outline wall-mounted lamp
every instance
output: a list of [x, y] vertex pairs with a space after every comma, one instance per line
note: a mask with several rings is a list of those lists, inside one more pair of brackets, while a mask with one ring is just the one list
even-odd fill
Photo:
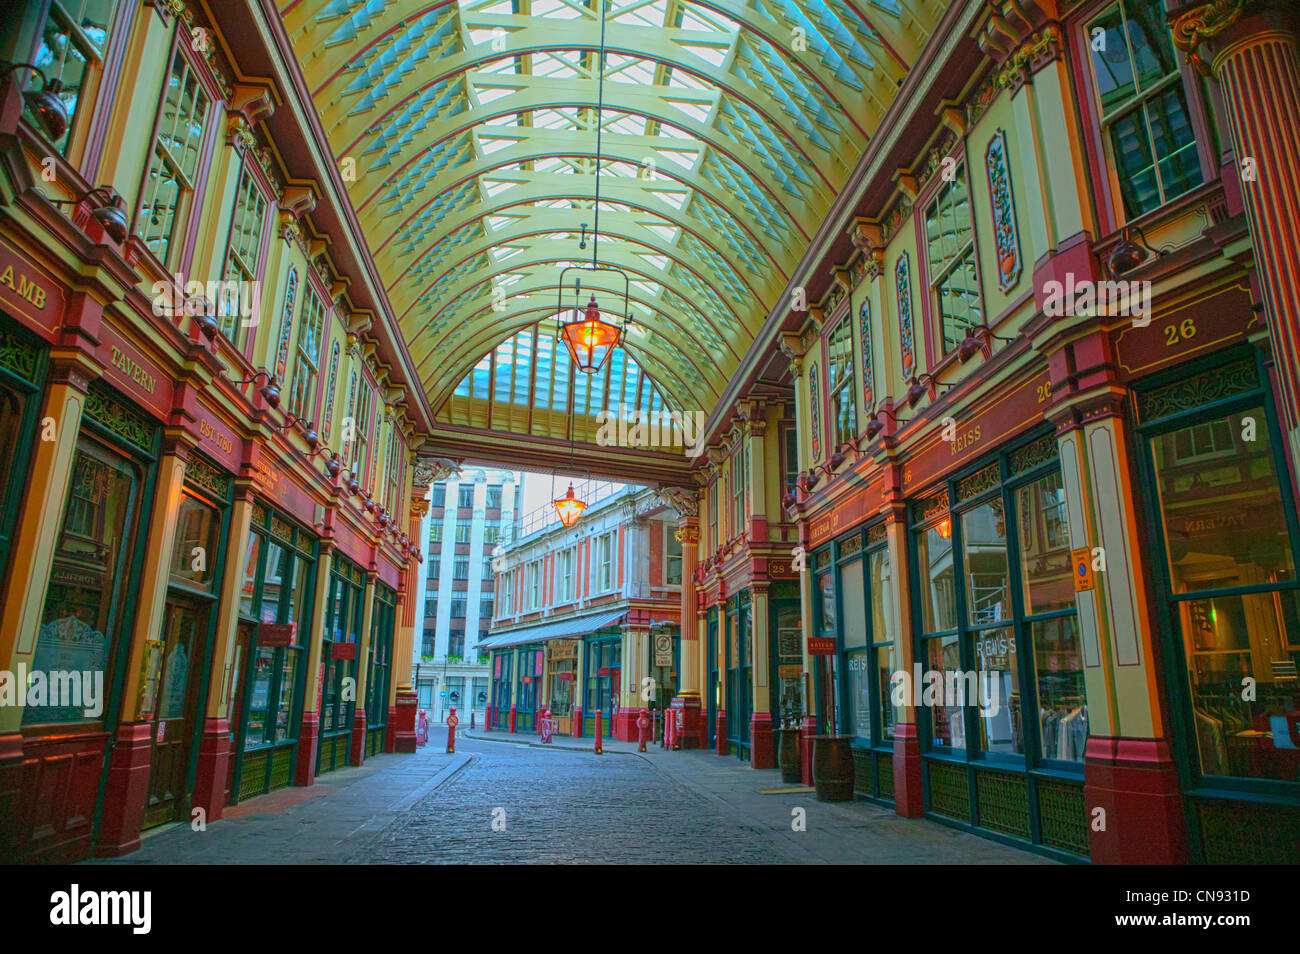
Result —
[[882, 405], [876, 411], [868, 425], [865, 432], [865, 439], [869, 441], [873, 439], [884, 429], [885, 425], [881, 419], [881, 415], [886, 415], [897, 424], [900, 425], [907, 422], [898, 419], [892, 409]]
[[41, 78], [42, 87], [39, 91], [31, 90], [24, 90], [23, 95], [25, 105], [32, 111], [47, 139], [54, 141], [61, 139], [68, 127], [70, 118], [66, 107], [60, 95], [64, 89], [62, 82], [57, 78], [49, 79], [43, 71], [35, 65], [27, 63], [20, 63], [7, 66], [1, 75], [7, 75], [19, 69], [28, 69]]
[[81, 193], [77, 198], [66, 200], [51, 200], [52, 204], [61, 205], [75, 205], [92, 197], [99, 202], [92, 210], [91, 214], [113, 241], [120, 244], [126, 239], [128, 228], [124, 200], [120, 194], [110, 185], [102, 185]]
[[[922, 396], [928, 395], [932, 402], [936, 396], [936, 383], [930, 373], [926, 372], [917, 377], [913, 377], [905, 398], [907, 405], [911, 408], [915, 408]], [[922, 384], [920, 379], [925, 379], [926, 383]]]
[[[1112, 277], [1116, 278], [1137, 268], [1146, 260], [1148, 252], [1154, 254], [1158, 257], [1168, 254], [1171, 249], [1167, 248], [1156, 249], [1150, 246], [1142, 229], [1135, 225], [1127, 225], [1122, 229], [1120, 241], [1111, 249], [1106, 261], [1106, 267]], [[1134, 232], [1140, 239], [1140, 244], [1134, 241]]]
[[[258, 369], [251, 378], [241, 380], [227, 379], [233, 384], [239, 386], [256, 381], [260, 378], [265, 377], [267, 382], [257, 389], [268, 405], [273, 408], [278, 408], [281, 394], [276, 377], [265, 369]], [[226, 376], [223, 370], [222, 375]]]
[[1010, 342], [1014, 338], [1005, 338], [994, 335], [985, 323], [968, 327], [965, 336], [958, 346], [958, 358], [961, 363], [965, 363], [978, 351], [982, 350], [986, 361], [991, 357], [991, 340]]

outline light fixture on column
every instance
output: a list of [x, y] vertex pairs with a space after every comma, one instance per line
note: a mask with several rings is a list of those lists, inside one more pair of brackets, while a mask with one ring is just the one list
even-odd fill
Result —
[[[591, 235], [592, 259], [590, 266], [568, 266], [562, 270], [557, 295], [557, 316], [563, 313], [563, 300], [565, 289], [565, 275], [570, 271], [599, 271], [616, 272], [623, 277], [625, 288], [622, 321], [618, 324], [603, 320], [593, 292], [585, 306], [581, 304], [581, 276], [575, 276], [573, 318], [560, 324], [559, 336], [567, 349], [575, 367], [584, 374], [595, 374], [601, 369], [612, 350], [621, 344], [629, 317], [630, 279], [623, 269], [612, 266], [602, 266], [598, 259], [600, 196], [600, 169], [602, 158], [603, 92], [606, 49], [605, 45], [606, 9], [601, 3], [601, 40], [597, 56], [598, 98], [596, 113], [596, 147], [594, 163], [594, 222]], [[586, 223], [582, 223], [582, 237], [580, 248], [586, 249]]]
[[83, 192], [73, 200], [51, 200], [52, 204], [61, 205], [74, 205], [92, 197], [99, 203], [92, 209], [91, 215], [103, 228], [105, 232], [114, 242], [121, 244], [127, 236], [128, 228], [123, 197], [110, 185], [102, 185]]
[[1014, 340], [993, 335], [987, 324], [981, 324], [969, 326], [964, 337], [958, 347], [958, 358], [961, 363], [967, 362], [978, 350], [982, 350], [987, 361], [991, 356], [991, 340], [1006, 342]]
[[[1122, 230], [1120, 240], [1111, 250], [1106, 259], [1106, 267], [1112, 278], [1116, 278], [1133, 270], [1139, 266], [1146, 260], [1149, 251], [1159, 257], [1169, 253], [1171, 249], [1167, 247], [1156, 249], [1149, 245], [1142, 229], [1135, 225], [1126, 225]], [[1140, 238], [1140, 244], [1133, 239], [1134, 232]]]
[[906, 420], [899, 421], [892, 409], [883, 405], [876, 410], [876, 411], [867, 426], [865, 433], [865, 439], [869, 441], [873, 439], [884, 429], [885, 425], [881, 419], [881, 415], [885, 415], [899, 425], [906, 423]]
[[24, 90], [23, 97], [26, 106], [31, 110], [47, 139], [54, 141], [61, 139], [69, 126], [69, 116], [67, 108], [60, 95], [64, 89], [62, 82], [57, 78], [49, 79], [43, 71], [35, 65], [26, 62], [5, 67], [4, 75], [20, 69], [28, 69], [41, 78], [42, 88], [38, 91]]
[[278, 408], [281, 394], [276, 377], [265, 369], [259, 369], [250, 378], [242, 380], [235, 380], [227, 378], [234, 385], [242, 385], [254, 382], [265, 376], [266, 382], [258, 388], [258, 392], [261, 394], [267, 405], [273, 408]]
[[[912, 378], [905, 400], [909, 407], [915, 408], [922, 396], [928, 394], [932, 402], [936, 395], [936, 383], [931, 375], [927, 372]], [[926, 379], [926, 384], [921, 383], [922, 378]]]

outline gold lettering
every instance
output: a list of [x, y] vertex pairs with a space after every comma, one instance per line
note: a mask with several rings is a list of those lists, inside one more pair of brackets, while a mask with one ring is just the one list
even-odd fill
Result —
[[12, 265], [6, 267], [3, 273], [0, 273], [0, 282], [8, 286], [11, 290], [16, 288], [13, 281], [14, 269]]
[[[23, 273], [16, 273], [13, 265], [6, 267], [0, 275], [0, 283], [6, 286], [34, 306], [38, 310], [43, 310], [46, 305], [47, 291]], [[17, 284], [15, 284], [15, 273], [17, 278]]]

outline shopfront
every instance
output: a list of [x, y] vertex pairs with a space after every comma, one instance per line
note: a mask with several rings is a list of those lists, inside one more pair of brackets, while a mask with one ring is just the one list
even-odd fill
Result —
[[189, 817], [217, 622], [217, 588], [222, 575], [228, 541], [231, 488], [231, 479], [196, 453], [185, 463], [185, 480], [179, 506], [161, 631], [146, 644], [139, 718], [150, 725], [150, 763], [148, 793], [142, 827], [146, 829]]
[[235, 668], [238, 678], [232, 713], [239, 714], [232, 735], [235, 746], [232, 803], [291, 784], [306, 678], [304, 663], [311, 630], [311, 594], [314, 590], [318, 540], [269, 507], [254, 505], [248, 547], [243, 557], [244, 577], [241, 590]]
[[364, 615], [365, 575], [360, 567], [336, 553], [331, 565], [321, 652], [320, 743], [317, 753], [316, 775], [320, 775], [348, 764], [356, 699], [358, 656]]
[[721, 701], [721, 693], [718, 663], [718, 644], [719, 610], [717, 606], [711, 606], [706, 613], [706, 633], [707, 685], [706, 695], [707, 703], [706, 734], [708, 747], [713, 748], [717, 745], [717, 724]]
[[898, 716], [891, 699], [891, 677], [897, 669], [898, 646], [894, 608], [896, 592], [883, 523], [877, 523], [840, 537], [815, 555], [818, 635], [835, 639], [835, 657], [813, 657], [822, 661], [816, 683], [821, 692], [818, 711], [824, 728], [829, 727], [833, 706], [835, 731], [850, 736], [854, 767], [854, 793], [888, 802], [894, 801], [894, 727]]
[[575, 687], [577, 683], [577, 669], [578, 639], [556, 639], [547, 643], [547, 657], [549, 697], [548, 703], [552, 718], [557, 721], [556, 732], [565, 735], [571, 734]]
[[396, 591], [382, 583], [376, 583], [368, 654], [366, 690], [366, 735], [365, 752], [366, 758], [390, 749], [387, 740], [392, 658], [396, 621]]
[[[1088, 730], [1088, 709], [1073, 580], [1065, 495], [1054, 433], [1039, 434], [978, 462], [915, 499], [910, 506], [911, 583], [916, 657], [926, 676], [919, 687], [911, 677], [905, 687], [916, 701], [925, 772], [926, 809], [933, 817], [1019, 839], [1074, 856], [1088, 855], [1087, 815], [1083, 800], [1083, 762]], [[851, 639], [874, 641], [870, 625]], [[868, 699], [874, 697], [868, 665]], [[845, 692], [857, 696], [850, 679]]]
[[647, 702], [660, 714], [666, 711], [677, 694], [678, 684], [680, 641], [676, 625], [651, 628], [648, 643], [648, 657], [646, 670], [651, 680], [651, 694]]
[[71, 467], [71, 477], [50, 569], [50, 578], [30, 666], [30, 672], [74, 671], [102, 677], [101, 705], [91, 708], [54, 697], [29, 696], [22, 717], [24, 759], [38, 767], [33, 776], [51, 778], [47, 765], [77, 763], [77, 772], [46, 793], [29, 792], [24, 803], [34, 806], [45, 799], [38, 812], [47, 821], [39, 826], [23, 824], [27, 857], [49, 860], [85, 857], [90, 849], [92, 819], [98, 825], [107, 771], [106, 750], [117, 728], [132, 626], [139, 601], [139, 581], [147, 531], [145, 503], [153, 498], [159, 437], [155, 422], [106, 384], [91, 382]]
[[725, 708], [727, 741], [730, 752], [741, 759], [748, 760], [750, 756], [750, 733], [753, 697], [751, 644], [753, 631], [753, 609], [749, 590], [744, 590], [728, 598], [726, 613], [727, 629], [725, 644], [726, 692]]
[[535, 714], [539, 705], [541, 685], [544, 674], [544, 651], [540, 648], [524, 648], [519, 651], [519, 684], [516, 691], [516, 727], [518, 731], [532, 731], [535, 727]]
[[510, 711], [513, 704], [512, 682], [514, 650], [494, 653], [492, 673], [492, 693], [493, 727], [507, 729], [511, 727]]
[[583, 703], [583, 736], [596, 737], [596, 712], [602, 712], [601, 734], [604, 739], [612, 737], [613, 719], [618, 703], [617, 696], [621, 671], [622, 649], [622, 634], [619, 629], [598, 631], [586, 638], [584, 650], [586, 679]]
[[1300, 534], [1287, 468], [1284, 440], [1269, 391], [1267, 370], [1253, 349], [1243, 348], [1145, 380], [1135, 386], [1140, 471], [1151, 545], [1174, 742], [1185, 793], [1185, 808], [1193, 860], [1214, 863], [1296, 863], [1300, 843], [1300, 586], [1297, 582]]

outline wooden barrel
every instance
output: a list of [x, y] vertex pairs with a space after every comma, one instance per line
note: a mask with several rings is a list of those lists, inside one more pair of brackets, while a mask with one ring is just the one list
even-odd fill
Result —
[[851, 800], [853, 796], [854, 769], [851, 753], [849, 736], [814, 736], [813, 741], [812, 768], [816, 797], [819, 801], [830, 802]]
[[797, 728], [779, 729], [779, 742], [778, 755], [782, 781], [788, 783], [798, 783], [802, 781], [799, 747], [799, 738], [800, 730]]

